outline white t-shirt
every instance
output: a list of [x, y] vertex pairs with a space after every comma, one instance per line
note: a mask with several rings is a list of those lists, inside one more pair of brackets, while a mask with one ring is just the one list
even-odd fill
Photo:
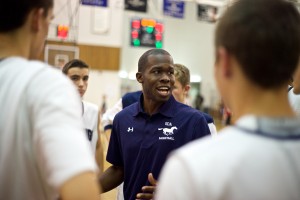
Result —
[[206, 138], [194, 141], [173, 153], [164, 167], [159, 180], [156, 199], [161, 200], [180, 200], [184, 199], [199, 200], [286, 200], [295, 200], [300, 198], [300, 119], [292, 118], [257, 118], [253, 116], [245, 116], [237, 121], [236, 126], [226, 128], [219, 132], [219, 136], [212, 139]]
[[89, 102], [83, 101], [82, 100], [83, 106], [83, 117], [84, 125], [89, 142], [90, 141], [94, 154], [95, 154], [98, 137], [98, 106], [95, 104]]
[[105, 127], [109, 125], [112, 125], [113, 124], [113, 120], [116, 114], [122, 110], [123, 109], [122, 100], [123, 99], [119, 99], [119, 100], [112, 108], [108, 109], [107, 110], [103, 115], [101, 121], [103, 127]]
[[74, 87], [72, 82], [68, 79], [59, 71], [43, 63], [35, 61], [28, 61], [24, 59], [16, 57], [12, 57], [0, 61], [0, 103], [1, 107], [0, 118], [0, 161], [1, 165], [0, 170], [0, 199], [18, 200], [21, 199], [36, 199], [41, 200], [56, 199], [58, 194], [58, 189], [69, 179], [81, 173], [88, 171], [97, 171], [97, 166], [88, 141], [84, 132], [81, 114], [81, 102], [78, 93]]

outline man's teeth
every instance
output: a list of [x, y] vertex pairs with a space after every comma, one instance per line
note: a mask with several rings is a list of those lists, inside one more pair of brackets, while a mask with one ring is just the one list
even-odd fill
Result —
[[168, 91], [170, 89], [167, 87], [160, 87], [159, 90], [163, 90]]
[[162, 87], [158, 89], [160, 93], [162, 93], [167, 94], [169, 90], [167, 87]]

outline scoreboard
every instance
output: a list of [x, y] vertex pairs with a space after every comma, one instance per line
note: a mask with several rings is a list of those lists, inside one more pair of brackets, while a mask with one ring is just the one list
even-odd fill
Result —
[[163, 23], [154, 19], [140, 18], [135, 18], [131, 20], [131, 38], [130, 40], [131, 46], [138, 47], [145, 47], [162, 48], [163, 44], [163, 37], [164, 27]]

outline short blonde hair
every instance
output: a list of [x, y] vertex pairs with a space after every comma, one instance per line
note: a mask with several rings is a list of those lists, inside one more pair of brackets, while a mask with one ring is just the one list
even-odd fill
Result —
[[190, 74], [189, 69], [185, 66], [181, 64], [174, 64], [175, 78], [177, 80], [181, 83], [182, 86], [185, 86], [190, 84]]

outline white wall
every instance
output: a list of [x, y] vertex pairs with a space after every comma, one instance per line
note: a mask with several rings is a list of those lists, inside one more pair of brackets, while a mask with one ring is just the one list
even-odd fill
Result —
[[[80, 44], [96, 45], [100, 46], [121, 47], [121, 39], [123, 11], [123, 1], [117, 0], [109, 0], [109, 4], [108, 8], [97, 8], [89, 6], [80, 5], [78, 0], [54, 0], [54, 13], [55, 17], [50, 26], [48, 37], [48, 39], [57, 41], [61, 40], [56, 37], [56, 26], [59, 24], [70, 25], [69, 37], [63, 41], [74, 42]], [[121, 96], [121, 80], [118, 75], [118, 72], [114, 71], [106, 71], [90, 70], [90, 76], [88, 89], [83, 99], [92, 102], [100, 106], [102, 105], [102, 96], [107, 95], [107, 103], [108, 107], [113, 106]], [[101, 32], [101, 27], [98, 26], [98, 33], [94, 28], [94, 20], [100, 16], [102, 20], [104, 15], [108, 16], [104, 22], [102, 22], [104, 32]], [[97, 21], [96, 25], [101, 22]], [[92, 68], [96, 66], [91, 66]]]
[[[137, 70], [137, 63], [139, 58], [148, 48], [138, 47], [130, 47], [130, 21], [132, 17], [149, 17], [162, 20], [165, 26], [165, 31], [163, 41], [163, 48], [170, 52], [176, 63], [181, 63], [187, 66], [190, 70], [192, 75], [198, 75], [202, 77], [201, 87], [201, 92], [205, 99], [204, 106], [214, 106], [218, 98], [213, 73], [214, 53], [213, 40], [215, 24], [197, 21], [197, 8], [195, 2], [186, 2], [185, 15], [185, 19], [178, 19], [162, 16], [162, 0], [149, 0], [148, 11], [146, 14], [136, 12], [124, 11], [122, 0], [109, 0], [109, 8], [95, 8], [91, 6], [78, 5], [78, 1], [60, 0], [55, 0], [55, 6], [54, 13], [57, 14], [50, 28], [48, 39], [57, 40], [55, 36], [55, 25], [61, 23], [69, 23], [73, 27], [71, 31], [69, 40], [82, 44], [117, 47], [121, 48], [120, 70], [128, 71], [133, 77]], [[100, 82], [95, 82], [91, 80], [89, 91], [85, 98], [98, 104], [101, 99], [101, 94], [99, 99], [98, 93], [106, 90], [106, 84], [100, 84]], [[135, 89], [140, 86], [134, 84], [134, 81], [128, 81], [119, 79], [115, 73], [114, 82], [114, 86], [110, 91], [111, 95], [114, 93], [120, 97], [121, 83], [130, 83]], [[105, 83], [107, 77], [101, 76], [102, 81]], [[71, 13], [75, 14], [71, 21], [70, 19]], [[105, 15], [107, 20], [101, 22]], [[94, 23], [95, 18], [98, 22]], [[97, 27], [99, 32], [95, 31]], [[110, 84], [110, 79], [107, 79]]]
[[115, 0], [110, 0], [108, 8], [104, 8], [88, 6], [80, 6], [79, 15], [79, 22], [78, 43], [83, 44], [96, 45], [116, 47], [120, 47], [122, 42], [121, 41], [123, 18], [123, 9], [119, 2]]
[[69, 25], [70, 29], [69, 36], [65, 41], [71, 41], [77, 43], [83, 44], [103, 46], [120, 47], [122, 42], [121, 43], [121, 39], [123, 12], [123, 1], [119, 0], [108, 0], [109, 4], [107, 8], [88, 6], [79, 4], [79, 0], [54, 0], [54, 13], [55, 17], [50, 26], [49, 34], [47, 39], [54, 40], [61, 40], [56, 37], [56, 27], [58, 24]]
[[105, 70], [101, 71], [97, 70], [90, 70], [89, 79], [89, 83], [88, 88], [85, 94], [83, 99], [101, 106], [103, 102], [102, 96], [106, 94], [106, 102], [108, 107], [111, 107], [119, 100], [121, 92], [120, 86], [121, 84], [121, 80], [118, 76], [118, 73], [114, 71], [109, 71]]
[[153, 1], [154, 3], [150, 7], [150, 11], [146, 14], [142, 14], [135, 12], [124, 11], [124, 22], [122, 50], [121, 58], [120, 69], [132, 74], [134, 74], [137, 70], [138, 58], [149, 48], [137, 47], [131, 47], [129, 42], [130, 34], [130, 21], [132, 17], [147, 17], [162, 20], [165, 26], [165, 31], [163, 41], [163, 48], [169, 52], [173, 56], [175, 63], [180, 63], [185, 65], [190, 69], [191, 75], [198, 75], [202, 77], [202, 84], [201, 92], [205, 99], [204, 106], [214, 106], [218, 98], [214, 81], [213, 71], [214, 57], [214, 51], [213, 40], [215, 24], [197, 21], [197, 8], [195, 2], [186, 2], [185, 13], [185, 19], [177, 19], [163, 16], [161, 10], [159, 10], [158, 1]]

